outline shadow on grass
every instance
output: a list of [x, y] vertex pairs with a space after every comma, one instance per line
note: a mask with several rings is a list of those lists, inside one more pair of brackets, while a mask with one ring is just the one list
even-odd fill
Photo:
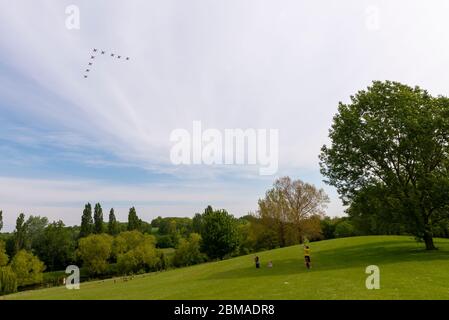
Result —
[[[364, 269], [369, 265], [375, 265], [382, 266], [388, 264], [408, 262], [423, 262], [437, 260], [449, 260], [449, 243], [444, 244], [440, 250], [426, 251], [421, 244], [411, 241], [404, 240], [402, 241], [383, 241], [325, 249], [321, 250], [317, 249], [315, 253], [312, 253], [312, 269], [308, 271], [305, 267], [301, 247], [297, 246], [294, 250], [297, 250], [298, 254], [297, 258], [291, 258], [291, 252], [286, 252], [287, 259], [278, 260], [270, 257], [270, 252], [262, 252], [258, 254], [262, 261], [262, 265], [260, 269], [256, 269], [253, 262], [248, 258], [248, 267], [236, 268], [227, 271], [214, 273], [207, 276], [204, 280], [215, 279], [230, 279], [260, 277], [269, 277], [281, 275], [303, 274], [305, 273], [344, 269], [359, 267]], [[273, 261], [273, 268], [267, 268], [265, 263], [271, 260]]]

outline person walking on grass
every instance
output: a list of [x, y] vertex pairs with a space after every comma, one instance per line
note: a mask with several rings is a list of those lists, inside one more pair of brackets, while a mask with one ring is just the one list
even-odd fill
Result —
[[308, 245], [304, 245], [304, 254], [305, 264], [308, 270], [309, 269], [311, 268], [311, 266], [310, 249]]
[[258, 256], [255, 257], [255, 262], [256, 268], [260, 268], [260, 261]]

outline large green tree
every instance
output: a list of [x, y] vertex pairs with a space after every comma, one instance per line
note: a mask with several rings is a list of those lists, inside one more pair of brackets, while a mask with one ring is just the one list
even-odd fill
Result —
[[36, 250], [38, 255], [49, 269], [49, 271], [63, 270], [75, 260], [75, 256], [74, 253], [76, 244], [69, 229], [65, 227], [64, 223], [61, 220], [50, 224], [46, 227], [42, 235], [42, 238]]
[[215, 210], [210, 206], [208, 206], [202, 216], [202, 222], [200, 234], [202, 239], [202, 250], [211, 258], [218, 258], [222, 259], [227, 255], [232, 254], [237, 249], [239, 242], [239, 236], [237, 230], [237, 224], [236, 219], [225, 210]]
[[45, 265], [34, 255], [32, 253], [25, 250], [20, 250], [13, 258], [11, 262], [11, 267], [13, 271], [17, 276], [18, 284], [20, 286], [33, 285], [31, 284], [41, 283], [43, 280], [43, 272], [45, 269]]
[[45, 227], [48, 223], [47, 217], [31, 216], [25, 221], [25, 216], [22, 212], [18, 217], [16, 221], [16, 225], [15, 229], [11, 238], [7, 239], [7, 245], [8, 253], [14, 256], [18, 252], [23, 249], [30, 251], [34, 250], [39, 244], [42, 238], [42, 234]]
[[98, 235], [92, 235], [80, 239], [77, 253], [83, 262], [83, 267], [87, 270], [90, 275], [98, 275], [103, 273], [107, 270], [108, 266], [108, 260], [111, 256], [113, 239], [110, 235], [104, 234]]
[[0, 232], [2, 230], [3, 226], [3, 213], [0, 209]]
[[40, 244], [43, 238], [43, 234], [45, 229], [48, 224], [48, 218], [44, 217], [36, 216], [31, 215], [25, 222], [25, 238], [24, 249], [30, 251], [34, 251]]
[[135, 230], [139, 230], [141, 226], [141, 221], [138, 217], [136, 211], [137, 210], [133, 207], [129, 209], [128, 222], [127, 230], [130, 231]]
[[94, 212], [94, 232], [95, 234], [99, 234], [103, 233], [104, 223], [103, 212], [100, 203], [98, 203], [95, 205]]
[[351, 205], [357, 200], [360, 193], [370, 189], [377, 191], [371, 195], [371, 202], [376, 195], [383, 209], [392, 212], [395, 221], [400, 221], [407, 231], [424, 240], [427, 250], [434, 249], [433, 236], [433, 229], [436, 224], [448, 218], [449, 210], [449, 117], [449, 99], [441, 96], [433, 97], [426, 91], [418, 87], [413, 88], [396, 82], [380, 82], [376, 81], [366, 90], [359, 91], [348, 104], [340, 103], [329, 133], [331, 144], [323, 146], [320, 156], [321, 171], [329, 184], [335, 186], [344, 202]]
[[87, 236], [91, 234], [93, 230], [93, 224], [92, 211], [91, 204], [87, 203], [84, 208], [82, 218], [80, 230], [80, 235], [79, 233], [80, 238], [86, 237]]
[[155, 247], [155, 240], [154, 236], [146, 234], [145, 235], [137, 231], [128, 231], [120, 234], [114, 241], [114, 250], [117, 257], [117, 266], [119, 271], [125, 274], [132, 272], [146, 272], [155, 270], [160, 260], [157, 249]]
[[[116, 257], [121, 254], [125, 253], [137, 247], [141, 243], [145, 240], [145, 235], [140, 232], [136, 230], [128, 231], [122, 232], [114, 238], [113, 247], [113, 256]], [[155, 242], [154, 237], [150, 238]]]

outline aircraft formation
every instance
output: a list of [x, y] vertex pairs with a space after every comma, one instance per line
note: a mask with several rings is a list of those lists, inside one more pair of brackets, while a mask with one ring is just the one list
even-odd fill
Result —
[[84, 71], [84, 79], [88, 78], [89, 74], [91, 73], [94, 61], [97, 57], [109, 55], [111, 58], [124, 60], [127, 61], [131, 58], [127, 56], [123, 56], [112, 52], [109, 54], [104, 50], [100, 50], [96, 48], [93, 48], [90, 58], [90, 60], [88, 64], [86, 69]]

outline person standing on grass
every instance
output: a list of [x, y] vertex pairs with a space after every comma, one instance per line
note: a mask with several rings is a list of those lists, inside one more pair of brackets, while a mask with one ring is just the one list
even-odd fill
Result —
[[308, 245], [305, 245], [304, 248], [304, 255], [305, 263], [308, 270], [309, 268], [310, 270], [311, 266], [310, 249]]
[[258, 256], [255, 257], [255, 262], [256, 268], [260, 268], [260, 261]]

